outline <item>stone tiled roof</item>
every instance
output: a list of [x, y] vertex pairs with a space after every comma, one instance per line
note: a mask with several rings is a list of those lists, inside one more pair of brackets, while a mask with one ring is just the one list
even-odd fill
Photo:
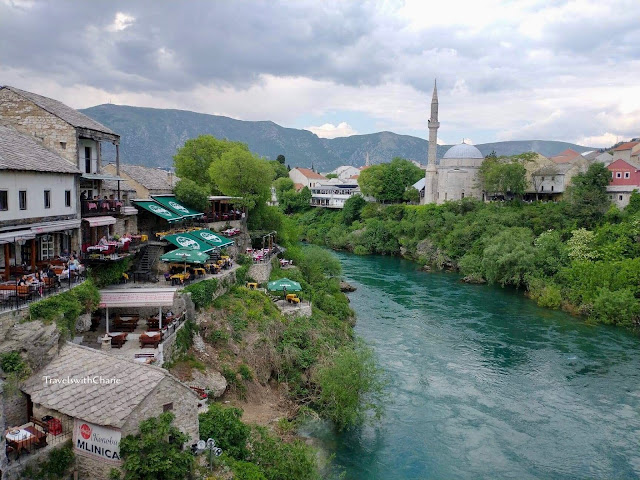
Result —
[[[171, 378], [179, 385], [179, 381], [161, 368], [138, 363], [83, 346], [67, 343], [62, 348], [58, 356], [45, 367], [23, 383], [21, 390], [31, 396], [32, 401], [69, 416], [105, 426], [122, 427], [131, 413], [152, 391], [165, 377]], [[45, 383], [44, 376], [54, 379], [78, 379], [98, 377], [105, 379], [114, 378], [121, 379], [120, 384], [96, 384], [92, 383], [50, 384]]]
[[170, 175], [167, 171], [156, 168], [147, 167], [136, 165], [126, 165], [120, 164], [120, 171], [123, 172], [149, 190], [172, 190], [179, 179], [173, 173], [173, 180], [171, 184], [170, 180]]
[[64, 173], [81, 173], [74, 165], [60, 156], [46, 148], [34, 138], [28, 135], [23, 134], [10, 127], [0, 125], [0, 170], [13, 170]]
[[[118, 181], [114, 180], [102, 180], [102, 187], [104, 190], [117, 191], [118, 189]], [[120, 181], [120, 191], [134, 192], [136, 191], [135, 187], [131, 183], [127, 181]]]
[[76, 128], [84, 128], [114, 135], [118, 135], [105, 126], [98, 122], [59, 101], [30, 92], [26, 91], [10, 86], [5, 86], [0, 88], [5, 88], [31, 101], [43, 109], [65, 121]]

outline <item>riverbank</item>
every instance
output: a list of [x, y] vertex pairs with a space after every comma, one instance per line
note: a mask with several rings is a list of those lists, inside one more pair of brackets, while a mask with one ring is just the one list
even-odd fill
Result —
[[372, 254], [400, 256], [433, 270], [457, 270], [471, 282], [486, 282], [520, 289], [542, 306], [581, 315], [590, 321], [632, 328], [637, 326], [640, 313], [640, 221], [640, 209], [633, 203], [622, 212], [612, 207], [593, 227], [584, 228], [567, 203], [483, 203], [471, 199], [439, 205], [416, 206], [368, 204], [354, 208], [346, 205], [344, 210], [313, 209], [295, 216], [304, 241], [362, 255]]
[[[222, 460], [220, 467], [233, 470], [238, 478], [244, 478], [240, 472], [246, 462], [255, 464], [266, 478], [317, 479], [325, 458], [295, 434], [298, 418], [311, 416], [329, 420], [337, 431], [359, 425], [377, 408], [375, 404], [361, 402], [364, 395], [375, 394], [377, 369], [369, 349], [354, 339], [353, 328], [356, 318], [340, 288], [340, 264], [329, 251], [315, 247], [302, 250], [294, 247], [288, 249], [287, 254], [294, 259], [294, 266], [283, 270], [275, 261], [269, 280], [286, 277], [301, 284], [300, 298], [313, 304], [311, 317], [284, 316], [269, 295], [262, 291], [245, 288], [244, 283], [233, 285], [229, 292], [208, 303], [200, 303], [191, 339], [170, 367], [170, 371], [188, 384], [196, 379], [210, 383], [208, 390], [213, 391], [220, 381], [225, 382], [224, 393], [214, 402], [214, 411], [201, 415], [201, 427], [213, 423], [220, 426], [208, 433], [216, 439], [229, 439], [234, 430], [244, 430], [246, 425], [255, 425], [245, 437], [231, 441], [222, 440], [221, 448], [238, 454]], [[264, 436], [258, 428], [263, 426], [280, 453], [272, 461], [279, 465], [278, 475], [270, 474], [244, 445], [258, 441]], [[226, 408], [241, 408], [224, 422], [210, 420], [209, 414], [216, 418], [227, 415]]]

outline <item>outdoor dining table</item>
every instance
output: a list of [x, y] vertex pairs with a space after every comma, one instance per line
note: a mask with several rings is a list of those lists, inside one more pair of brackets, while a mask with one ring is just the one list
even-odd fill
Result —
[[206, 270], [203, 268], [199, 267], [197, 268], [193, 268], [193, 270], [196, 274], [200, 276], [204, 276], [206, 274]]
[[5, 436], [6, 440], [12, 442], [16, 447], [18, 456], [22, 450], [27, 450], [27, 452], [32, 445], [40, 444], [43, 438], [46, 438], [46, 433], [37, 429], [32, 426], [27, 426], [25, 427], [20, 427], [17, 433], [11, 433], [11, 429]]
[[182, 282], [190, 275], [187, 273], [178, 273], [171, 276], [170, 277], [171, 281], [172, 279], [172, 284]]

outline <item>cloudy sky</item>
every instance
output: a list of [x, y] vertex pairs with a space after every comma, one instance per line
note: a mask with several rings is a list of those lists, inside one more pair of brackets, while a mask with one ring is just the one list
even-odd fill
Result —
[[442, 143], [457, 143], [465, 137], [474, 143], [522, 139], [554, 139], [602, 147], [640, 134], [640, 0], [492, 0], [280, 1], [74, 1], [0, 0], [0, 82], [59, 99], [76, 108], [108, 103], [191, 110], [249, 120], [272, 120], [284, 126], [308, 129], [325, 138], [388, 130], [427, 138], [428, 112], [434, 78], [438, 81]]

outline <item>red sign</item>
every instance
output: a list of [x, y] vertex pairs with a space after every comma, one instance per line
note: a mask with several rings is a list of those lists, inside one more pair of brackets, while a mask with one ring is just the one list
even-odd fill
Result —
[[91, 429], [86, 423], [82, 425], [80, 429], [81, 436], [85, 439], [89, 439], [91, 435]]

